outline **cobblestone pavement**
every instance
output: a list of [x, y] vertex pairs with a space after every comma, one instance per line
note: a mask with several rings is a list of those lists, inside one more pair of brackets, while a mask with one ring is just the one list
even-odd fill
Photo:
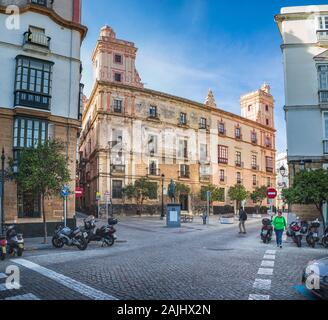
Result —
[[[288, 241], [282, 250], [276, 248], [274, 244], [264, 245], [259, 238], [260, 223], [257, 219], [248, 223], [249, 234], [243, 236], [238, 234], [236, 225], [220, 225], [213, 223], [209, 226], [203, 226], [199, 221], [186, 225], [181, 229], [166, 229], [163, 221], [144, 218], [124, 218], [117, 227], [120, 242], [109, 248], [102, 248], [97, 244], [93, 244], [84, 252], [69, 248], [58, 250], [45, 250], [26, 253], [22, 259], [7, 260], [0, 263], [0, 299], [43, 299], [47, 300], [66, 299], [133, 299], [178, 300], [182, 299], [201, 300], [247, 300], [252, 297], [256, 299], [291, 300], [305, 300], [309, 298], [301, 294], [297, 288], [301, 283], [302, 270], [308, 261], [327, 256], [328, 251], [322, 248], [312, 249], [305, 247], [300, 249]], [[5, 285], [6, 269], [9, 265], [19, 266], [21, 273], [21, 287], [17, 290], [7, 290]]]

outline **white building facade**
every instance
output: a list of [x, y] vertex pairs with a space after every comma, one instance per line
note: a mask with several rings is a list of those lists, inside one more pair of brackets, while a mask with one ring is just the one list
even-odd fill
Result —
[[[282, 37], [282, 46], [285, 81], [285, 107], [287, 127], [288, 159], [291, 179], [299, 169], [328, 167], [328, 5], [320, 5], [318, 6], [283, 7], [281, 13], [275, 17]], [[298, 214], [313, 218], [317, 215], [315, 208], [302, 209], [294, 207]]]
[[[49, 138], [54, 138], [63, 141], [67, 147], [66, 151], [71, 163], [71, 189], [75, 189], [76, 155], [76, 147], [78, 134], [80, 129], [81, 99], [81, 72], [80, 47], [88, 29], [81, 24], [81, 0], [0, 0], [0, 59], [1, 63], [0, 82], [0, 147], [4, 147], [6, 156], [18, 161], [19, 151], [24, 148], [30, 148]], [[15, 182], [7, 182], [5, 186], [5, 223], [19, 223], [27, 236], [30, 231], [27, 227], [33, 225], [33, 231], [37, 230], [34, 225], [41, 225], [42, 219], [40, 213], [40, 201], [37, 196], [21, 193]], [[49, 222], [56, 223], [62, 219], [63, 210], [60, 198], [49, 200], [46, 206], [46, 213]], [[69, 202], [70, 219], [75, 213], [75, 201], [73, 197]]]

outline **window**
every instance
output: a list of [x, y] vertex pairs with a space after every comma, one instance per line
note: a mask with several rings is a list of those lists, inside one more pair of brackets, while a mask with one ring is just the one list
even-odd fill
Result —
[[253, 186], [257, 186], [257, 176], [255, 175], [253, 175]]
[[270, 137], [266, 137], [265, 142], [266, 147], [271, 148], [272, 144], [271, 142], [271, 138]]
[[265, 107], [266, 112], [270, 111], [269, 110], [269, 106], [267, 104]]
[[322, 16], [318, 18], [319, 25], [318, 26], [319, 30], [328, 30], [328, 16]]
[[179, 140], [179, 145], [178, 156], [179, 158], [183, 158], [188, 159], [188, 141], [186, 140]]
[[113, 199], [122, 199], [123, 197], [123, 182], [120, 180], [113, 180], [112, 183], [112, 195]]
[[257, 134], [254, 130], [251, 134], [251, 141], [253, 144], [257, 144]]
[[30, 26], [28, 31], [24, 34], [24, 44], [29, 43], [29, 44], [33, 44], [44, 47], [49, 48], [50, 46], [50, 42], [51, 38], [46, 36], [45, 33], [45, 29], [40, 28], [32, 26]]
[[185, 113], [180, 113], [180, 124], [182, 125], [186, 125], [187, 123], [187, 114]]
[[114, 76], [114, 81], [117, 82], [122, 82], [122, 74], [120, 73], [115, 73]]
[[272, 173], [273, 173], [273, 158], [271, 157], [266, 157], [266, 171]]
[[202, 129], [207, 129], [207, 119], [205, 118], [201, 118], [200, 121], [199, 128]]
[[44, 6], [47, 6], [47, 0], [31, 0], [31, 3]]
[[202, 165], [200, 167], [200, 173], [201, 177], [207, 177], [211, 176], [211, 170], [210, 166]]
[[26, 148], [35, 148], [38, 144], [43, 143], [47, 140], [48, 126], [47, 121], [39, 120], [35, 119], [21, 118], [16, 118], [14, 124], [14, 139], [13, 143], [14, 151], [14, 159], [18, 161], [19, 155], [19, 150]]
[[226, 132], [225, 125], [223, 122], [220, 122], [218, 126], [218, 130], [220, 135], [225, 135]]
[[240, 127], [236, 127], [235, 130], [235, 138], [237, 139], [241, 139], [242, 138], [241, 129]]
[[219, 156], [218, 163], [221, 164], [228, 164], [228, 147], [226, 146], [219, 145], [218, 148], [218, 152]]
[[236, 166], [238, 167], [242, 167], [242, 156], [241, 152], [237, 151], [236, 154]]
[[183, 164], [181, 164], [180, 167], [180, 177], [183, 178], [190, 178], [190, 170], [189, 165]]
[[202, 162], [206, 162], [207, 160], [208, 155], [207, 148], [207, 144], [201, 144], [200, 147], [200, 161]]
[[149, 117], [152, 118], [158, 118], [157, 107], [158, 106], [150, 106], [149, 111]]
[[267, 179], [267, 187], [271, 187], [271, 179], [269, 176]]
[[115, 54], [114, 57], [114, 62], [117, 64], [122, 64], [123, 62], [123, 60], [122, 55], [118, 54]]
[[116, 113], [122, 113], [123, 108], [123, 104], [122, 100], [116, 99], [114, 99], [113, 102], [113, 112]]
[[149, 164], [149, 175], [153, 176], [157, 176], [158, 174], [158, 168], [157, 161], [151, 160]]
[[236, 175], [237, 184], [241, 184], [242, 182], [241, 173], [239, 172], [237, 172]]
[[50, 110], [51, 96], [51, 80], [53, 63], [24, 56], [16, 56], [16, 69], [15, 92], [15, 106], [23, 106], [42, 109], [46, 110]]
[[222, 170], [221, 168], [220, 173], [220, 182], [225, 182], [225, 170]]
[[27, 218], [40, 218], [41, 216], [41, 207], [40, 196], [32, 193], [26, 192], [21, 192], [19, 186], [18, 189], [18, 195], [17, 199], [18, 203], [17, 202], [18, 208], [18, 218], [22, 219]]
[[266, 125], [269, 126], [270, 124], [270, 123], [269, 119], [266, 119]]
[[249, 105], [248, 108], [248, 112], [250, 112], [252, 107], [252, 105]]
[[149, 135], [148, 142], [148, 151], [150, 155], [154, 155], [158, 153], [158, 137], [154, 135]]
[[328, 65], [319, 65], [318, 68], [319, 87], [319, 99], [321, 103], [327, 103], [328, 101]]
[[82, 119], [83, 111], [83, 96], [84, 84], [80, 83], [79, 97], [78, 114], [78, 119], [80, 120]]
[[256, 155], [252, 155], [252, 168], [253, 170], [257, 170], [258, 169], [257, 162], [257, 156]]
[[114, 147], [118, 145], [119, 146], [121, 146], [123, 141], [123, 132], [122, 130], [114, 129], [112, 131], [112, 147]]
[[325, 135], [325, 139], [327, 139], [328, 141], [328, 112], [324, 112], [324, 121]]

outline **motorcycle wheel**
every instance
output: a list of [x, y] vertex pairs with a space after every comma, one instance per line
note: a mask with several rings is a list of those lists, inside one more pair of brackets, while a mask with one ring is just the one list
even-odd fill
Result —
[[17, 250], [17, 255], [18, 257], [22, 257], [24, 250], [25, 249], [19, 248]]
[[106, 236], [104, 239], [104, 244], [109, 247], [113, 246], [115, 241], [114, 237], [110, 236]]
[[79, 244], [77, 245], [78, 249], [82, 251], [86, 250], [88, 245], [88, 241], [83, 237], [82, 237], [78, 239]]
[[302, 246], [302, 237], [300, 236], [299, 235], [296, 239], [296, 243], [298, 248], [301, 248]]
[[316, 244], [315, 239], [312, 237], [307, 237], [307, 239], [306, 239], [309, 246], [313, 248], [315, 248]]
[[52, 239], [52, 243], [54, 247], [59, 249], [62, 248], [63, 248], [64, 244], [64, 242], [56, 237], [53, 237]]
[[328, 236], [327, 236], [322, 239], [322, 243], [325, 248], [328, 248]]

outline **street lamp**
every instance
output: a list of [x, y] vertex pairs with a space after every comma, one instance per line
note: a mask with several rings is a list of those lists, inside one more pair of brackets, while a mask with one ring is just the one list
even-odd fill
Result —
[[0, 229], [1, 234], [4, 230], [4, 225], [5, 221], [4, 216], [4, 192], [5, 174], [4, 166], [5, 164], [5, 155], [4, 148], [2, 149], [1, 162], [1, 179], [0, 183], [1, 189], [0, 187], [1, 193], [1, 209], [0, 207], [1, 213], [1, 217], [0, 224], [1, 222]]
[[161, 220], [163, 220], [165, 216], [164, 207], [164, 185], [165, 175], [163, 174], [161, 175], [162, 183], [162, 200], [161, 215]]

